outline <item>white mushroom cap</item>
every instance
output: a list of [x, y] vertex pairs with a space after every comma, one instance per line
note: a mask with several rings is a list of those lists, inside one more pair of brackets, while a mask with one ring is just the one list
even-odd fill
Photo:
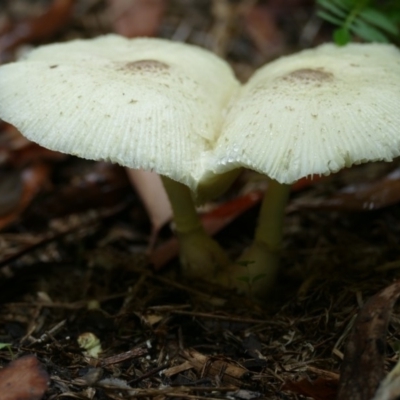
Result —
[[90, 159], [111, 161], [128, 167], [152, 170], [188, 185], [191, 189], [195, 189], [204, 176], [211, 175], [203, 166], [222, 126], [222, 111], [239, 85], [231, 69], [227, 63], [208, 51], [195, 46], [159, 39], [142, 38], [138, 39], [127, 39], [113, 34], [90, 40], [78, 40], [65, 43], [42, 46], [31, 52], [23, 60], [0, 67], [0, 118], [14, 125], [29, 139], [51, 149]]
[[381, 44], [350, 44], [344, 47], [338, 47], [332, 44], [326, 44], [314, 49], [306, 50], [294, 55], [281, 58], [259, 69], [242, 89], [237, 100], [230, 107], [222, 133], [217, 142], [215, 152], [216, 172], [220, 173], [242, 166], [264, 173], [281, 183], [291, 183], [303, 177], [316, 174], [327, 174], [358, 163], [377, 160], [391, 161], [395, 157], [400, 155], [400, 51], [393, 46]]

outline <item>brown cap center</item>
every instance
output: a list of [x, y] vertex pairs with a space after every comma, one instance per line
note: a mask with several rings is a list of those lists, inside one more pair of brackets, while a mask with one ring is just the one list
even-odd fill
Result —
[[143, 71], [160, 71], [164, 70], [169, 69], [170, 66], [168, 64], [155, 60], [148, 59], [146, 60], [141, 60], [133, 62], [129, 62], [124, 65], [124, 68], [128, 70]]
[[282, 79], [288, 81], [292, 82], [305, 83], [305, 84], [310, 83], [321, 83], [325, 81], [329, 81], [333, 79], [333, 74], [320, 69], [303, 68], [305, 69], [299, 69], [292, 72], [282, 77]]

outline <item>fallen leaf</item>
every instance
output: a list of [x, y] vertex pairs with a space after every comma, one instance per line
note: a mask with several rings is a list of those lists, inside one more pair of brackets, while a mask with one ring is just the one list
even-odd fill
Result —
[[212, 43], [211, 50], [220, 57], [225, 58], [230, 47], [231, 43], [232, 33], [237, 25], [240, 5], [234, 4], [228, 0], [213, 0], [212, 2], [211, 11], [213, 19], [213, 25], [210, 30], [210, 35], [212, 38]]
[[[22, 189], [15, 192], [12, 199], [10, 199], [7, 205], [8, 209], [6, 213], [0, 217], [0, 230], [3, 229], [15, 221], [31, 202], [36, 195], [47, 181], [49, 174], [49, 168], [44, 164], [39, 162], [31, 165], [22, 170], [20, 176], [15, 178], [14, 185], [22, 185]], [[13, 207], [14, 200], [15, 202]]]
[[315, 400], [335, 400], [336, 398], [338, 387], [338, 380], [335, 380], [324, 377], [319, 377], [314, 380], [310, 380], [306, 378], [302, 379], [298, 381], [288, 381], [283, 385], [282, 390], [289, 390], [297, 394], [313, 398]]
[[10, 151], [12, 151], [20, 149], [30, 145], [32, 143], [27, 139], [19, 132], [17, 128], [10, 124], [4, 122], [0, 120], [2, 123], [0, 127], [0, 148]]
[[48, 387], [49, 377], [47, 373], [42, 367], [35, 356], [31, 355], [27, 355], [13, 361], [6, 367], [0, 370], [0, 388], [1, 400], [41, 400]]
[[83, 167], [84, 164], [78, 164], [80, 168], [76, 175], [72, 172], [72, 176], [69, 184], [64, 185], [58, 190], [53, 191], [41, 200], [40, 204], [35, 202], [29, 209], [25, 215], [25, 223], [29, 223], [31, 219], [34, 220], [47, 220], [51, 217], [62, 217], [66, 215], [72, 214], [103, 207], [112, 207], [120, 203], [130, 191], [130, 185], [122, 167], [104, 162], [89, 163], [88, 169]]
[[22, 194], [23, 188], [22, 180], [19, 171], [15, 170], [8, 170], [0, 171], [0, 217], [6, 215], [14, 210], [20, 199]]
[[114, 28], [115, 32], [121, 35], [131, 38], [141, 36], [156, 36], [158, 30], [166, 8], [167, 0], [108, 0], [109, 10]]
[[343, 362], [342, 363], [338, 399], [343, 400], [368, 400], [372, 399], [384, 375], [385, 342], [389, 320], [393, 307], [400, 295], [400, 280], [382, 290], [367, 301], [360, 311], [356, 319], [345, 349]]
[[26, 146], [22, 147], [10, 153], [8, 157], [8, 163], [15, 167], [21, 167], [25, 166], [30, 163], [41, 161], [60, 161], [66, 159], [68, 156], [64, 154], [44, 148], [37, 144], [31, 142]]
[[297, 181], [292, 185], [291, 190], [295, 192], [300, 191], [309, 187], [320, 181], [325, 179], [326, 177], [325, 176], [321, 176], [315, 175], [316, 176], [302, 178]]
[[397, 168], [386, 176], [377, 181], [370, 183], [356, 184], [347, 186], [335, 194], [327, 198], [307, 199], [299, 199], [291, 203], [288, 211], [290, 212], [302, 209], [323, 209], [345, 211], [368, 211], [380, 209], [400, 202], [400, 168]]
[[260, 52], [262, 54], [266, 57], [271, 58], [283, 52], [284, 44], [284, 38], [276, 22], [276, 17], [271, 12], [269, 6], [263, 5], [254, 5], [246, 14], [244, 20], [244, 26], [250, 38]]
[[41, 40], [49, 37], [66, 25], [66, 24], [71, 18], [74, 4], [76, 0], [54, 0], [48, 10], [42, 15], [36, 18], [20, 21], [14, 24], [8, 23], [0, 34], [0, 56], [5, 52], [11, 50], [24, 43], [30, 43], [34, 41]]

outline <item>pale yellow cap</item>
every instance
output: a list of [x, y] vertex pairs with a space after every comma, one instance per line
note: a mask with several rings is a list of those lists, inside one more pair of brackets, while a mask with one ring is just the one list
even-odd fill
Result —
[[210, 52], [195, 46], [154, 38], [127, 39], [116, 35], [109, 35], [89, 40], [78, 40], [65, 43], [42, 46], [29, 53], [23, 60], [0, 67], [0, 118], [14, 125], [29, 139], [51, 149], [89, 159], [111, 161], [128, 167], [152, 170], [181, 182], [195, 190], [204, 173], [210, 151], [220, 131], [223, 120], [223, 109], [239, 86], [229, 65], [224, 61]]
[[400, 155], [400, 51], [392, 45], [380, 44], [350, 44], [342, 48], [330, 43], [279, 59], [259, 69], [242, 89], [237, 99], [231, 104], [222, 133], [217, 142], [213, 164], [218, 174], [241, 166], [261, 172], [282, 183], [291, 183], [306, 176], [332, 173], [354, 164], [377, 160], [391, 161], [395, 157]]

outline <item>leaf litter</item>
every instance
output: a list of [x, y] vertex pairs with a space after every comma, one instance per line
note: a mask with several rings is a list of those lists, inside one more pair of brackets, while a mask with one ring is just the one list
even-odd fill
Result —
[[[2, 203], [0, 246], [2, 258], [0, 262], [0, 341], [6, 345], [0, 348], [0, 388], [9, 381], [4, 376], [17, 362], [30, 361], [10, 375], [22, 385], [25, 369], [34, 379], [30, 400], [39, 399], [216, 399], [314, 399], [355, 398], [371, 398], [380, 383], [375, 399], [394, 398], [397, 379], [396, 368], [384, 380], [384, 376], [397, 364], [400, 339], [400, 311], [394, 296], [384, 297], [399, 276], [400, 209], [398, 195], [398, 163], [356, 167], [310, 183], [299, 182], [289, 204], [282, 254], [283, 269], [270, 303], [262, 305], [206, 284], [183, 281], [176, 273], [177, 261], [161, 261], [162, 272], [154, 272], [147, 255], [153, 226], [122, 168], [52, 154], [25, 142], [4, 124], [0, 127], [1, 167], [13, 190], [3, 182], [0, 191], [11, 196]], [[1, 40], [12, 44], [3, 48], [2, 59], [9, 59], [24, 44], [93, 36], [128, 26], [127, 36], [134, 36], [143, 29], [128, 22], [147, 19], [148, 33], [201, 45], [224, 55], [244, 81], [259, 64], [290, 51], [329, 40], [331, 29], [315, 20], [312, 4], [306, 0], [259, 2], [250, 1], [188, 0], [154, 1], [153, 16], [146, 2], [134, 1], [77, 0], [73, 2], [16, 0], [2, 4], [0, 10], [5, 15]], [[248, 244], [254, 228], [261, 188], [266, 185], [256, 183], [250, 192], [241, 193], [237, 183], [214, 208], [205, 207], [204, 221], [233, 256]], [[93, 358], [79, 346], [78, 339], [84, 332], [98, 338], [102, 351]], [[159, 249], [172, 238], [169, 227], [157, 226]], [[129, 13], [122, 13], [119, 27], [108, 6], [129, 7]], [[15, 35], [22, 23], [34, 30], [24, 36]], [[363, 357], [355, 357], [347, 348], [363, 346]], [[378, 208], [359, 206], [372, 199]], [[46, 375], [38, 366], [37, 359], [50, 376], [48, 387]], [[19, 395], [9, 391], [7, 400], [17, 400]], [[18, 9], [25, 11], [19, 20], [13, 13]], [[371, 385], [359, 385], [372, 377]]]

